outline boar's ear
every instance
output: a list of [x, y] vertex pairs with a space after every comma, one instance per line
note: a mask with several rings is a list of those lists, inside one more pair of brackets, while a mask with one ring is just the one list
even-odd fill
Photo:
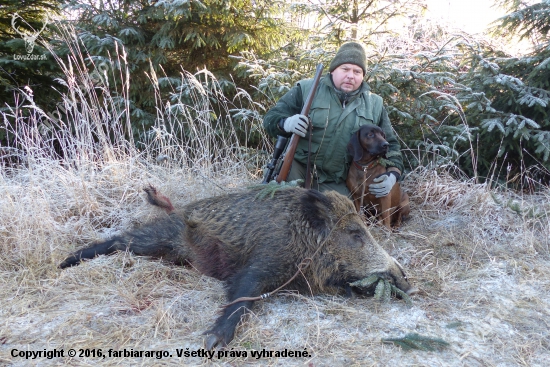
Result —
[[363, 155], [363, 149], [361, 145], [358, 137], [359, 135], [359, 130], [358, 132], [353, 134], [348, 144], [347, 149], [348, 154], [352, 156], [354, 161], [359, 161], [362, 159]]
[[301, 198], [301, 215], [305, 218], [316, 233], [327, 233], [330, 227], [331, 213], [333, 210], [333, 206], [331, 200], [317, 190], [307, 190]]

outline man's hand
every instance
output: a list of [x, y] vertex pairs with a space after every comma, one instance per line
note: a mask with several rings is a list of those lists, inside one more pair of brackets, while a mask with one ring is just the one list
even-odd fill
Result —
[[399, 174], [393, 171], [384, 173], [373, 179], [374, 184], [369, 185], [369, 192], [374, 195], [377, 199], [388, 195], [394, 185], [397, 181]]
[[309, 125], [309, 119], [304, 115], [300, 114], [296, 114], [284, 120], [284, 124], [283, 127], [285, 131], [290, 133], [294, 133], [304, 138]]

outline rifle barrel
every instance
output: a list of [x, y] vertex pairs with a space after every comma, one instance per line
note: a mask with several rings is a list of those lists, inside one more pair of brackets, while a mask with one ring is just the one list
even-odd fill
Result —
[[[286, 180], [290, 171], [291, 167], [300, 137], [299, 135], [293, 134], [284, 157], [283, 163], [280, 171], [276, 178], [276, 182], [279, 183]], [[316, 73], [314, 79], [313, 84], [310, 90], [305, 103], [302, 109], [301, 114], [307, 116], [311, 107], [321, 76], [323, 69], [323, 64], [319, 64], [316, 69]]]

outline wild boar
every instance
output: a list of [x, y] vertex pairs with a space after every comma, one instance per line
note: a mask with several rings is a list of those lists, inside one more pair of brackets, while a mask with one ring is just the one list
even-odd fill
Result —
[[[151, 256], [181, 264], [188, 262], [204, 274], [226, 282], [226, 293], [229, 304], [210, 330], [206, 332], [206, 348], [210, 350], [218, 346], [225, 346], [233, 339], [235, 330], [242, 317], [253, 305], [253, 300], [234, 301], [242, 297], [256, 297], [276, 289], [290, 279], [296, 272], [300, 263], [309, 258], [308, 266], [286, 288], [309, 294], [351, 292], [350, 283], [376, 274], [388, 280], [404, 292], [409, 292], [411, 287], [401, 267], [385, 250], [371, 240], [368, 230], [349, 199], [335, 192], [324, 192], [295, 188], [276, 191], [272, 198], [258, 199], [259, 190], [250, 190], [213, 197], [189, 203], [180, 210], [175, 210], [169, 200], [149, 186], [146, 190], [149, 202], [166, 210], [167, 216], [108, 240], [77, 251], [60, 264], [60, 268], [66, 268], [101, 254], [109, 254], [118, 250], [128, 250], [137, 255]], [[370, 292], [363, 288], [355, 291]]]

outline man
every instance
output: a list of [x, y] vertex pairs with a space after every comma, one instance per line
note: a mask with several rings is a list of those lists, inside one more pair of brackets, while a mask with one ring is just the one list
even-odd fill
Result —
[[386, 196], [399, 178], [403, 169], [403, 160], [400, 150], [400, 145], [394, 133], [381, 97], [370, 92], [368, 85], [363, 81], [366, 71], [366, 56], [363, 46], [354, 42], [349, 42], [340, 47], [329, 67], [329, 73], [321, 79], [309, 113], [309, 119], [300, 113], [313, 82], [312, 78], [300, 81], [283, 96], [274, 107], [269, 110], [264, 117], [263, 124], [268, 134], [274, 137], [281, 135], [289, 136], [293, 133], [301, 136], [287, 181], [305, 178], [308, 152], [309, 120], [312, 124], [311, 151], [311, 162], [313, 175], [312, 188], [322, 191], [334, 190], [344, 195], [350, 195], [345, 182], [351, 161], [346, 149], [351, 136], [364, 124], [373, 124], [382, 128], [389, 144], [387, 156], [387, 168], [388, 172], [375, 179], [375, 183], [369, 186], [369, 191], [378, 197]]

